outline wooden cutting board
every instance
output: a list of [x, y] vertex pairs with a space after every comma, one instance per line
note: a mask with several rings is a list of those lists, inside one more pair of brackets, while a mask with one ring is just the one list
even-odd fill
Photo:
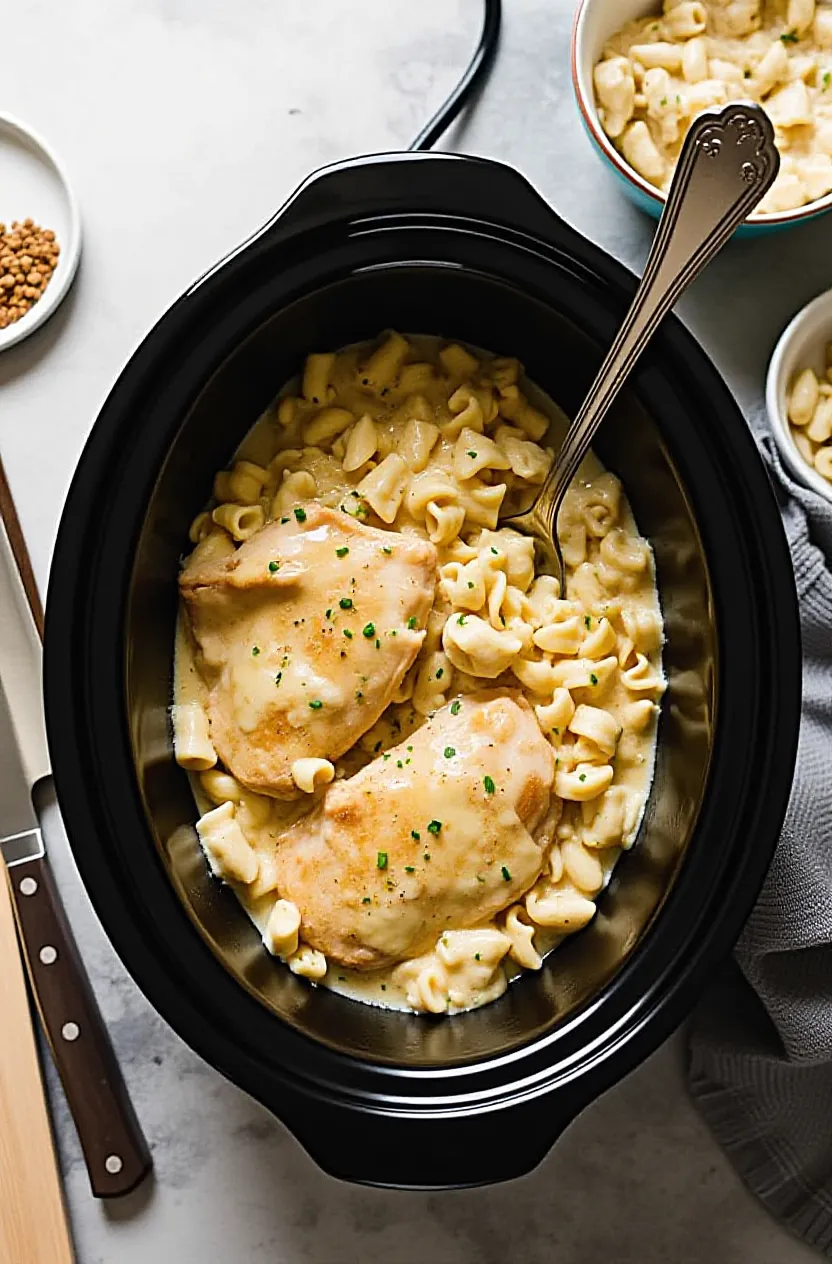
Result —
[[29, 1005], [24, 972], [17, 940], [6, 867], [0, 856], [0, 1261], [4, 1264], [73, 1264], [74, 1258]]

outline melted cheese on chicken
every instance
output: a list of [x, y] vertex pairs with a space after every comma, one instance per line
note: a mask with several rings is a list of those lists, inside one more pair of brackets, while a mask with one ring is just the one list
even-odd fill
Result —
[[225, 766], [247, 788], [280, 798], [294, 798], [299, 792], [290, 772], [295, 760], [314, 758], [333, 760], [345, 752], [382, 714], [421, 647], [435, 588], [436, 551], [428, 541], [387, 533], [314, 503], [260, 530], [231, 555], [200, 562], [199, 556], [181, 572], [180, 587], [199, 654], [198, 665], [207, 685], [211, 738]]
[[305, 941], [337, 963], [363, 969], [377, 968], [423, 953], [450, 927], [469, 927], [493, 916], [528, 890], [540, 874], [556, 820], [549, 801], [554, 778], [554, 751], [542, 734], [533, 711], [520, 693], [471, 695], [442, 709], [410, 738], [350, 778], [328, 787], [319, 809], [299, 823], [279, 842], [275, 872], [281, 893], [299, 907]]

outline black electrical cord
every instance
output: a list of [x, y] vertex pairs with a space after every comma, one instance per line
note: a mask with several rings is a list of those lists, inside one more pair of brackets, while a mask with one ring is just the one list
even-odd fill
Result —
[[497, 50], [501, 25], [502, 7], [501, 0], [485, 0], [485, 10], [483, 26], [478, 44], [467, 69], [454, 90], [409, 146], [409, 151], [422, 151], [431, 149], [471, 99], [476, 89], [482, 86], [492, 66]]

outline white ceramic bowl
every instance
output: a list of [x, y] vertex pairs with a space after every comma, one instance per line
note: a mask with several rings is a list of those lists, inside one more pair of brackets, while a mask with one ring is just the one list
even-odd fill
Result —
[[812, 367], [821, 380], [825, 379], [826, 347], [832, 340], [832, 288], [821, 294], [797, 313], [782, 333], [770, 360], [766, 384], [766, 408], [773, 435], [784, 463], [796, 480], [809, 487], [832, 502], [832, 484], [807, 463], [794, 443], [787, 416], [787, 390], [796, 373], [806, 367]]
[[[614, 33], [631, 20], [661, 13], [661, 0], [580, 0], [574, 21], [571, 54], [572, 80], [577, 103], [586, 129], [598, 153], [620, 180], [631, 199], [642, 209], [656, 217], [661, 213], [666, 197], [628, 164], [606, 135], [599, 121], [593, 85], [593, 68], [601, 58], [605, 43]], [[832, 192], [822, 198], [792, 211], [752, 215], [737, 231], [739, 235], [752, 236], [785, 228], [817, 217], [832, 208]]]
[[0, 114], [0, 222], [7, 224], [30, 216], [43, 227], [54, 231], [61, 250], [58, 263], [42, 296], [19, 321], [0, 330], [0, 352], [17, 343], [41, 326], [54, 312], [70, 288], [76, 271], [81, 249], [81, 230], [78, 206], [62, 167], [51, 148], [35, 133], [21, 122], [7, 115]]

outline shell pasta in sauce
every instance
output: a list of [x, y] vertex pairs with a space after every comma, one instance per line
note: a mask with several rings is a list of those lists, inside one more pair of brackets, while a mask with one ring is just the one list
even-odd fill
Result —
[[441, 1015], [493, 1001], [520, 971], [537, 970], [558, 941], [588, 924], [617, 858], [635, 839], [651, 780], [662, 673], [663, 628], [650, 546], [639, 536], [619, 480], [588, 457], [567, 495], [559, 519], [567, 588], [536, 570], [533, 542], [498, 522], [501, 514], [526, 507], [549, 469], [564, 419], [524, 377], [520, 363], [436, 339], [387, 333], [375, 343], [315, 354], [249, 433], [230, 468], [216, 474], [211, 504], [191, 524], [191, 551], [182, 568], [172, 718], [176, 758], [190, 775], [200, 816], [195, 828], [212, 874], [231, 886], [260, 931], [265, 948], [300, 976], [369, 1003]]

